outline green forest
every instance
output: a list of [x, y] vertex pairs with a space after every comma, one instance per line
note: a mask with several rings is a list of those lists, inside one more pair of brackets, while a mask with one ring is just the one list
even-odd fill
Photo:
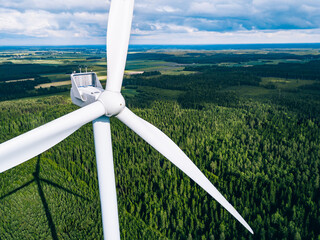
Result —
[[[131, 110], [162, 130], [181, 148], [244, 218], [256, 233], [252, 235], [200, 187], [124, 125], [114, 117], [111, 122], [121, 239], [199, 239], [203, 240], [274, 239], [320, 239], [320, 108], [320, 66], [319, 55], [284, 53], [255, 54], [207, 53], [194, 54], [144, 53], [130, 54], [129, 62], [143, 59], [149, 63], [159, 59], [183, 65], [183, 74], [168, 75], [163, 73], [161, 67], [147, 70], [142, 75], [125, 75], [123, 94]], [[89, 123], [54, 147], [31, 160], [0, 174], [0, 239], [103, 239], [92, 125]], [[57, 118], [78, 108], [72, 104], [69, 94], [70, 86], [53, 87], [39, 90], [34, 87], [40, 83], [52, 81], [40, 74], [56, 72], [63, 73], [70, 71], [78, 64], [71, 61], [69, 66], [60, 67], [55, 65], [43, 67], [43, 72], [23, 71], [23, 76], [8, 76], [0, 85], [12, 84], [10, 93], [0, 90], [0, 143]], [[252, 66], [220, 66], [221, 62], [241, 61], [244, 65], [253, 60], [263, 63]], [[17, 86], [7, 79], [35, 78], [28, 87]], [[100, 61], [99, 54], [86, 52], [85, 59]], [[294, 56], [300, 62], [279, 62], [272, 64], [263, 61], [292, 59]], [[0, 68], [14, 68], [17, 64], [1, 63]], [[14, 91], [16, 86], [20, 95], [16, 95]]]

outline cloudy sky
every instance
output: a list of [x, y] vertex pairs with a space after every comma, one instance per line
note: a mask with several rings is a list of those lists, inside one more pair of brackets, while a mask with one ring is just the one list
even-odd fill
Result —
[[[320, 0], [136, 0], [130, 44], [193, 44], [258, 43], [291, 43], [320, 42]], [[110, 0], [0, 0], [0, 46], [9, 45], [68, 45], [105, 44], [105, 33], [107, 29], [107, 22]]]

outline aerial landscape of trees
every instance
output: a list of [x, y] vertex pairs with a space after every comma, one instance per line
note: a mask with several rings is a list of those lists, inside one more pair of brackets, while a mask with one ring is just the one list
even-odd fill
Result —
[[[285, 53], [255, 54], [207, 54], [191, 52], [182, 56], [165, 53], [148, 53], [130, 54], [131, 60], [143, 59], [147, 61], [162, 60], [183, 64], [183, 71], [190, 74], [165, 75], [161, 73], [161, 69], [152, 69], [142, 74], [125, 76], [123, 93], [127, 104], [137, 114], [156, 126], [169, 136], [190, 158], [244, 218], [256, 234], [251, 234], [214, 200], [188, 177], [119, 121], [112, 117], [112, 135], [121, 235], [122, 239], [277, 239], [320, 239], [320, 172], [320, 93], [319, 89], [320, 73], [319, 55]], [[102, 226], [92, 128], [92, 124], [87, 124], [58, 145], [26, 163], [0, 174], [0, 239], [102, 239]], [[67, 86], [52, 88], [51, 92], [39, 94], [34, 87], [46, 81], [30, 84], [24, 81], [22, 85], [10, 85], [13, 90], [7, 94], [0, 91], [0, 143], [77, 109], [71, 102]], [[221, 66], [215, 63], [241, 61], [256, 61], [260, 59], [262, 63], [254, 66]], [[50, 72], [53, 68], [60, 73], [68, 72], [68, 67], [49, 66], [42, 70]], [[285, 60], [294, 58], [302, 62], [285, 62], [270, 64], [265, 60]], [[44, 78], [31, 70], [30, 74], [15, 78]], [[92, 60], [101, 60], [92, 53]], [[4, 81], [0, 85], [11, 83]], [[25, 95], [14, 95], [19, 92]]]

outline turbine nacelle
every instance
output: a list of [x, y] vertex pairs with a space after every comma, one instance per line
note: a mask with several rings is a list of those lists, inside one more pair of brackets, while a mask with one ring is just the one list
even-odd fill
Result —
[[109, 117], [114, 116], [120, 113], [124, 109], [125, 105], [125, 101], [121, 93], [117, 92], [113, 92], [108, 90], [104, 90], [95, 72], [87, 72], [85, 73], [75, 73], [71, 74], [71, 78], [72, 86], [70, 94], [73, 103], [78, 106], [83, 107], [99, 100], [104, 106], [106, 111], [105, 115]]
[[86, 72], [84, 73], [75, 73], [71, 74], [71, 80], [72, 86], [70, 94], [71, 96], [72, 102], [76, 105], [80, 107], [83, 107], [88, 105], [96, 101], [104, 90], [95, 72]]

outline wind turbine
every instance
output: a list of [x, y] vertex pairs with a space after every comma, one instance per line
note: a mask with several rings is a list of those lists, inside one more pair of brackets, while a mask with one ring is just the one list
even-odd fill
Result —
[[75, 73], [71, 75], [72, 84], [71, 95], [72, 101], [81, 108], [46, 124], [3, 143], [0, 146], [0, 172], [8, 170], [40, 154], [60, 142], [87, 123], [93, 121], [93, 128], [100, 194], [104, 235], [105, 239], [120, 239], [118, 213], [111, 138], [110, 123], [110, 117], [115, 117], [120, 120], [197, 183], [228, 211], [249, 231], [253, 234], [252, 229], [242, 217], [205, 176], [174, 142], [156, 127], [137, 116], [125, 106], [125, 101], [120, 92], [122, 84], [127, 55], [133, 12], [134, 0], [112, 0], [109, 14], [107, 38], [107, 82], [105, 91], [94, 73]]

